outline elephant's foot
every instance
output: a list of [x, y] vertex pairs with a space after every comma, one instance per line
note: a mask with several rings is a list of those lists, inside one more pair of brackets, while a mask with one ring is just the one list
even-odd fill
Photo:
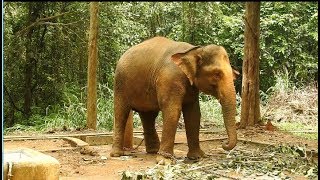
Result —
[[110, 153], [110, 156], [113, 157], [119, 157], [125, 155], [124, 150], [120, 148], [117, 148], [113, 147]]
[[155, 154], [158, 153], [160, 147], [160, 143], [153, 143], [151, 144], [152, 143], [146, 145], [146, 152], [151, 154]]
[[146, 151], [147, 153], [152, 154], [156, 154], [159, 150], [159, 148], [148, 148], [147, 146]]
[[162, 152], [158, 152], [158, 154], [156, 158], [157, 164], [163, 165], [167, 165], [171, 164], [172, 165], [176, 164], [176, 159], [173, 154]]
[[202, 158], [209, 157], [200, 149], [196, 150], [191, 151], [190, 149], [187, 155], [188, 158], [192, 160], [196, 160]]
[[158, 152], [160, 148], [160, 142], [157, 134], [156, 133], [156, 132], [152, 133], [146, 133], [144, 134], [145, 138], [145, 142], [146, 150], [147, 153], [154, 154]]

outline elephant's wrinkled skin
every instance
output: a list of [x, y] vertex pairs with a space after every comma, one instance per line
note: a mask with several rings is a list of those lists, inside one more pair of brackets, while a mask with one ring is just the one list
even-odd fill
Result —
[[[114, 96], [114, 111], [115, 115], [113, 145], [111, 156], [120, 156], [124, 154], [123, 148], [124, 132], [127, 118], [130, 111], [132, 109], [138, 112], [142, 121], [146, 148], [147, 153], [158, 153], [165, 156], [169, 156], [173, 155], [173, 151], [175, 135], [179, 118], [182, 110], [184, 119], [189, 150], [187, 157], [192, 159], [204, 156], [206, 154], [200, 149], [199, 142], [199, 128], [200, 124], [199, 91], [212, 95], [218, 99], [222, 106], [223, 117], [229, 139], [228, 143], [223, 145], [224, 150], [230, 150], [235, 147], [237, 140], [236, 128], [235, 124], [236, 104], [235, 91], [234, 84], [235, 72], [231, 67], [227, 53], [223, 47], [214, 45], [210, 45], [201, 47], [192, 45], [184, 42], [176, 42], [163, 37], [155, 37], [132, 47], [124, 53], [118, 62], [115, 73]], [[155, 128], [155, 119], [159, 111], [162, 111], [163, 119], [163, 130], [160, 144]]]

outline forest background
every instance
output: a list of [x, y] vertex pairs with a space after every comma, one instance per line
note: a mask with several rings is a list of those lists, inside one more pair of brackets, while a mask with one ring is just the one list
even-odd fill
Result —
[[[86, 125], [87, 62], [88, 56], [89, 2], [4, 2], [4, 98], [4, 124], [5, 132], [17, 130], [36, 130], [45, 131], [55, 129], [83, 129]], [[113, 120], [113, 79], [116, 62], [123, 53], [130, 47], [154, 36], [164, 36], [179, 41], [183, 41], [196, 45], [216, 44], [226, 47], [232, 65], [241, 72], [243, 59], [244, 35], [244, 18], [245, 2], [100, 2], [99, 7], [98, 68], [98, 130], [112, 130]], [[318, 103], [317, 97], [308, 95], [318, 93], [318, 2], [261, 2], [260, 20], [260, 93], [263, 119], [271, 119], [275, 121], [281, 121], [279, 114], [287, 115], [283, 112], [278, 112], [277, 103], [288, 104], [288, 96], [293, 95], [290, 99], [304, 101], [309, 105], [313, 103]], [[204, 122], [218, 119], [217, 126], [223, 126], [222, 118], [217, 101], [211, 97], [201, 94], [201, 106]], [[241, 99], [241, 76], [236, 80], [237, 98], [239, 106]], [[318, 111], [313, 109], [309, 118], [304, 114], [303, 119], [291, 118], [309, 124], [308, 118], [313, 120]], [[286, 94], [287, 99], [277, 98], [280, 93]], [[139, 121], [135, 121], [135, 126], [139, 125]], [[304, 97], [298, 96], [299, 91]], [[307, 102], [303, 97], [310, 98]], [[272, 107], [274, 113], [271, 118]]]

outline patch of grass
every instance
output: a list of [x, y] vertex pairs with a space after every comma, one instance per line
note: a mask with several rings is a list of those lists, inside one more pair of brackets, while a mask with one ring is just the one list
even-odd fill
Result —
[[223, 117], [221, 109], [221, 106], [217, 99], [212, 96], [206, 95], [202, 93], [201, 92], [199, 99], [201, 115], [201, 124], [202, 128], [204, 128], [210, 126], [223, 127], [224, 125], [223, 121]]
[[17, 134], [20, 134], [24, 132], [35, 132], [39, 130], [36, 127], [32, 126], [25, 125], [21, 124], [15, 124], [14, 126], [10, 127], [4, 129], [3, 134], [6, 135], [10, 133], [14, 133], [13, 132]]
[[[86, 115], [87, 111], [86, 106], [86, 87], [80, 88], [75, 85], [66, 85], [65, 88], [63, 98], [63, 104], [56, 105], [47, 107], [45, 115], [36, 114], [30, 117], [28, 125], [24, 124], [17, 124], [12, 127], [4, 129], [5, 134], [16, 131], [27, 132], [44, 132], [50, 130], [59, 131], [64, 130], [81, 129], [86, 127]], [[107, 130], [111, 130], [113, 126], [113, 90], [108, 87], [108, 85], [103, 85], [99, 84], [98, 87], [97, 112], [97, 129]]]
[[[221, 105], [217, 99], [215, 97], [201, 93], [200, 95], [200, 99], [201, 121], [201, 127], [204, 128], [208, 128], [214, 126], [218, 128], [225, 128], [224, 123]], [[240, 115], [241, 111], [240, 106], [241, 98], [239, 94], [237, 94], [236, 97], [237, 104], [236, 109], [237, 107], [236, 121], [240, 121]]]
[[107, 85], [105, 85], [99, 84], [98, 89], [97, 112], [97, 123], [98, 129], [103, 130], [108, 130], [108, 131], [112, 130], [113, 126], [114, 116], [114, 109], [113, 102], [114, 98], [113, 93], [113, 89], [112, 89]]
[[[310, 125], [306, 125], [302, 123], [296, 122], [281, 122], [279, 123], [274, 123], [275, 126], [279, 127], [280, 130], [287, 131], [304, 131], [302, 130], [309, 131], [307, 130], [314, 131], [318, 131], [318, 126]], [[313, 140], [317, 140], [318, 138], [318, 133], [299, 132], [298, 132], [292, 132], [293, 134], [298, 136], [301, 137]]]

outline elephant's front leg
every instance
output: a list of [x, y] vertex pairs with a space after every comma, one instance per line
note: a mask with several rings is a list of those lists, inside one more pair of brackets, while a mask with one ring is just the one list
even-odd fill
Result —
[[163, 119], [163, 127], [161, 141], [160, 146], [159, 155], [157, 158], [157, 162], [164, 160], [166, 164], [171, 162], [167, 160], [175, 156], [173, 152], [175, 136], [177, 128], [178, 121], [181, 113], [181, 106], [173, 105], [167, 105], [162, 109]]
[[187, 156], [190, 159], [194, 160], [205, 156], [205, 154], [201, 149], [199, 143], [199, 136], [200, 120], [201, 116], [198, 98], [195, 102], [184, 105], [182, 109], [186, 129], [186, 133], [189, 150]]

